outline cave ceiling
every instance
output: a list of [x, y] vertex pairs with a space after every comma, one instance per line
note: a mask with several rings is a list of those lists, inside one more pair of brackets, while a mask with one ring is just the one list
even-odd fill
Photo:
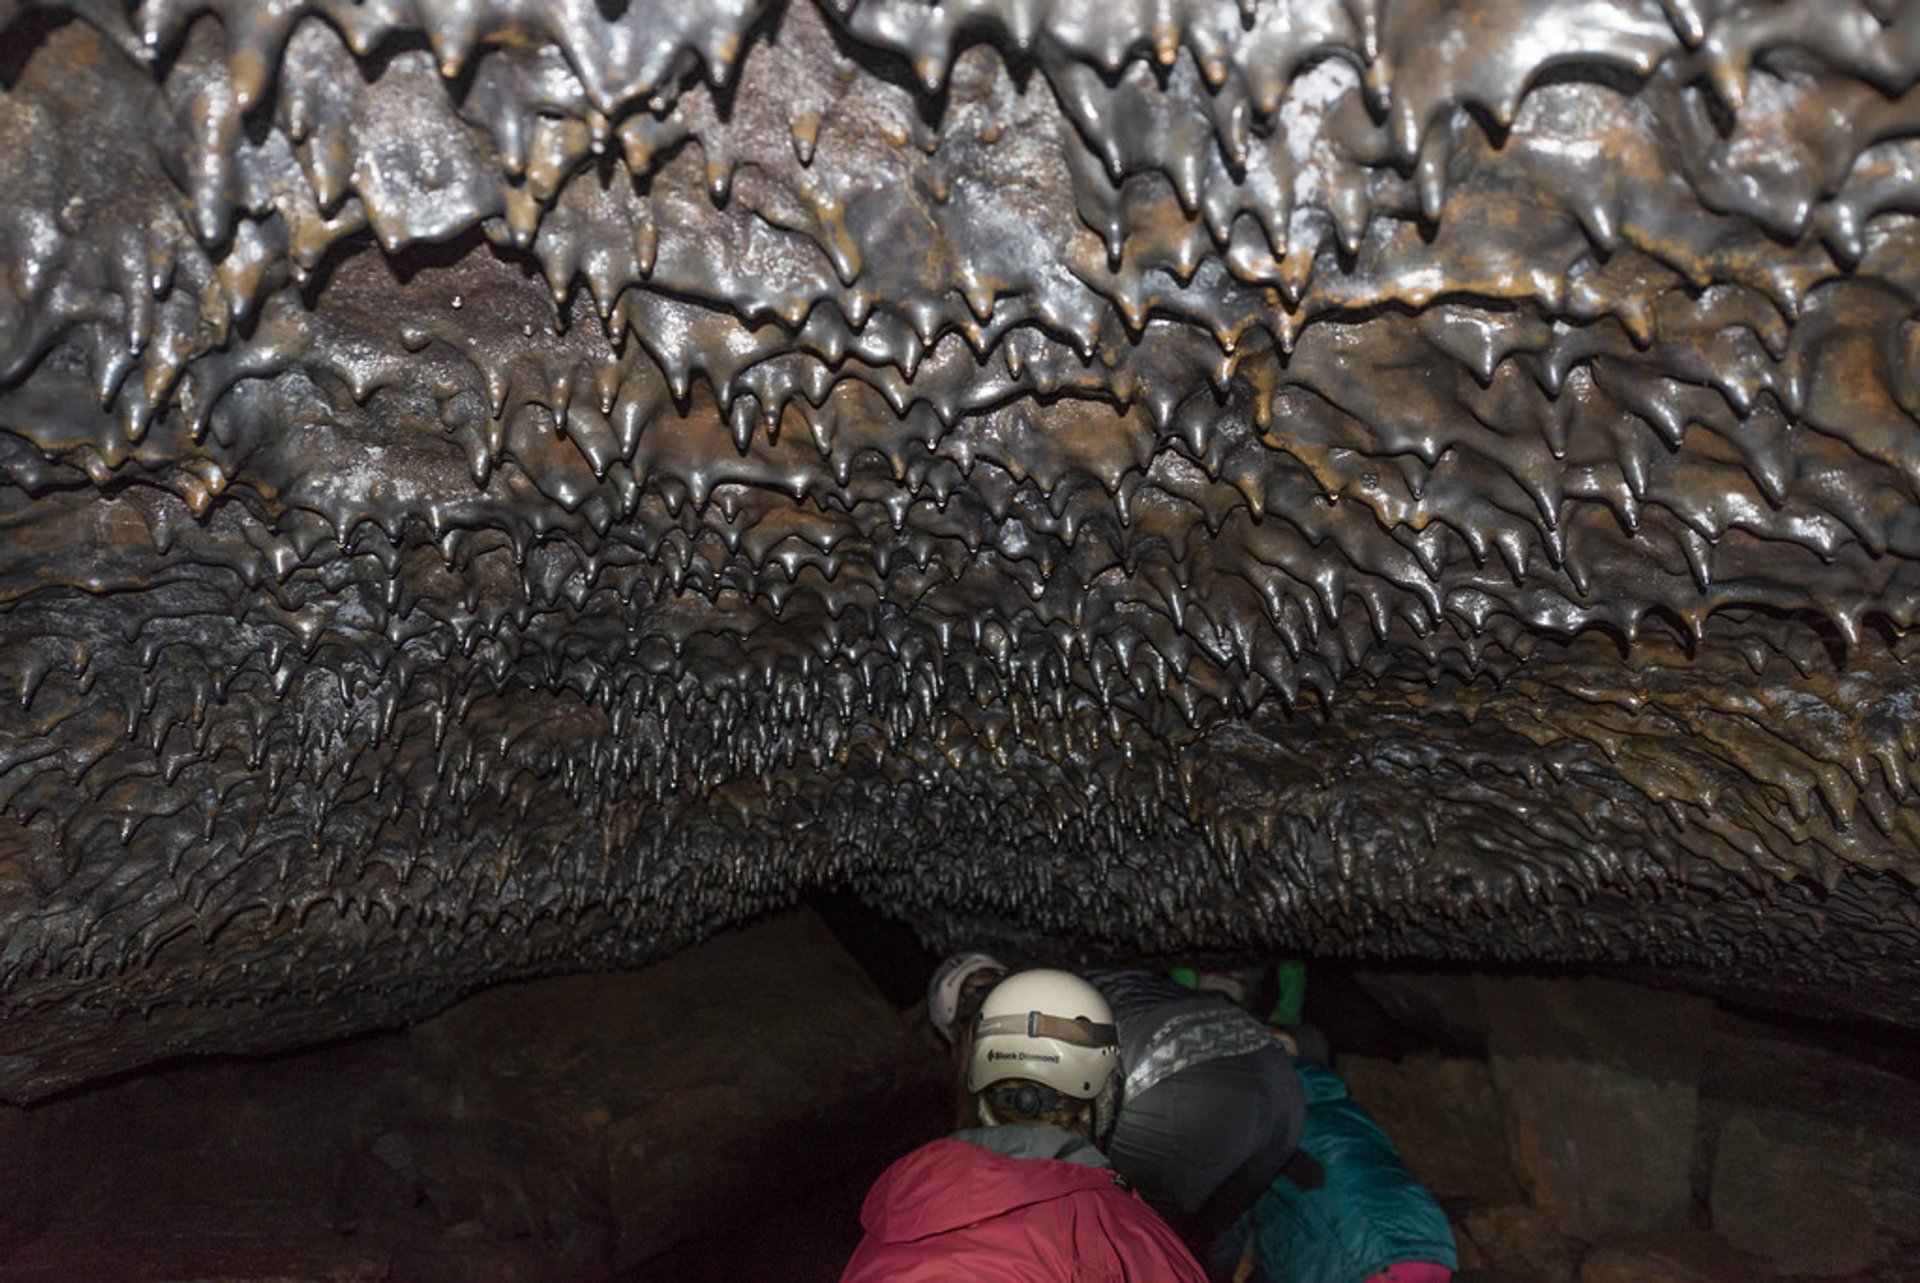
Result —
[[1305, 949], [1326, 954], [1628, 963], [1810, 987], [1835, 1009], [1920, 1024], [1920, 642], [1920, 4], [1826, 0], [631, 0], [79, 0], [0, 7], [0, 1095], [19, 1100], [188, 1050], [263, 1050], [416, 1017], [490, 980], [648, 960], [822, 886], [852, 892], [946, 944], [979, 935], [1094, 950]]

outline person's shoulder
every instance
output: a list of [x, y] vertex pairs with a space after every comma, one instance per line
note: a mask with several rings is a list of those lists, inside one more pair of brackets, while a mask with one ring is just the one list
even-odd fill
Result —
[[981, 1148], [954, 1137], [943, 1137], [922, 1144], [892, 1161], [874, 1183], [873, 1192], [877, 1195], [900, 1187], [925, 1181], [929, 1173], [967, 1165], [986, 1157]]

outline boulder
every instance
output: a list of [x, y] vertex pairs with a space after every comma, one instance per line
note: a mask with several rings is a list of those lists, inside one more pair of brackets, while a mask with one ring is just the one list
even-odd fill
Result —
[[1788, 1111], [1743, 1110], [1733, 1115], [1720, 1130], [1713, 1167], [1709, 1207], [1714, 1229], [1734, 1246], [1770, 1259], [1787, 1273], [1821, 1276], [1856, 1274], [1887, 1259], [1896, 1245], [1877, 1213], [1876, 1197], [1879, 1180], [1911, 1180], [1914, 1172], [1895, 1170], [1900, 1154], [1886, 1152], [1873, 1135], [1859, 1129]]
[[1689, 1222], [1700, 1065], [1711, 1008], [1704, 1000], [1597, 979], [1479, 978], [1475, 981], [1489, 1025], [1489, 1069], [1505, 1115], [1505, 1135], [1515, 1171], [1529, 1202], [1547, 1213], [1564, 1232], [1592, 1241]]
[[1582, 1259], [1577, 1283], [1755, 1283], [1776, 1277], [1769, 1262], [1739, 1251], [1710, 1231], [1691, 1229], [1661, 1231], [1629, 1241], [1597, 1246]]
[[1523, 1204], [1508, 1204], [1471, 1210], [1455, 1227], [1462, 1268], [1495, 1277], [1529, 1280], [1533, 1283], [1573, 1283], [1585, 1245], [1559, 1231], [1551, 1214]]
[[1716, 1227], [1728, 1236], [1808, 1273], [1827, 1273], [1867, 1259], [1880, 1263], [1889, 1240], [1920, 1241], [1920, 1092], [1903, 1039], [1876, 1036], [1867, 1030], [1809, 1026], [1780, 1028], [1726, 1016], [1710, 1053], [1702, 1086], [1708, 1197]]
[[1521, 1194], [1505, 1145], [1500, 1105], [1485, 1061], [1426, 1053], [1395, 1060], [1343, 1055], [1338, 1066], [1357, 1100], [1391, 1137], [1414, 1176], [1439, 1198], [1462, 1198], [1481, 1205], [1518, 1202]]

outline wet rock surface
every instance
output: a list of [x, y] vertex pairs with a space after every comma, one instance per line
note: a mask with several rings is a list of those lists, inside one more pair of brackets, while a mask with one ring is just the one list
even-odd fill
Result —
[[1915, 375], [1920, 9], [1880, 2], [1184, 0], [1177, 4], [871, 0], [307, 0], [0, 3], [0, 275], [0, 1095], [18, 1101], [181, 1052], [270, 1049], [423, 1017], [486, 982], [646, 961], [827, 884], [887, 907], [937, 941], [1065, 939], [1121, 952], [1306, 946], [1327, 954], [1633, 961], [1818, 994], [1829, 1009], [1920, 1025], [1915, 619], [1920, 560]]

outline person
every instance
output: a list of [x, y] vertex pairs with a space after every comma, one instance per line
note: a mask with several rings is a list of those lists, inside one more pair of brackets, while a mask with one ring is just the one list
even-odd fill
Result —
[[976, 1110], [971, 1094], [965, 1090], [965, 1069], [971, 1049], [971, 1027], [985, 996], [1008, 973], [1004, 963], [982, 951], [965, 951], [947, 957], [934, 972], [928, 983], [927, 1011], [930, 1024], [949, 1047], [954, 1067], [956, 1127], [969, 1127], [976, 1122]]
[[928, 983], [927, 1006], [929, 1022], [949, 1046], [957, 1046], [978, 1010], [984, 995], [1006, 976], [1008, 968], [992, 955], [978, 950], [970, 950], [950, 955], [936, 969]]
[[1194, 992], [1167, 978], [1140, 971], [1095, 971], [1087, 975], [1117, 1015], [1123, 1083], [1116, 1125], [1105, 1146], [1114, 1165], [1195, 1250], [1202, 1252], [1246, 1212], [1294, 1158], [1305, 1124], [1306, 1104], [1300, 1081], [1286, 1052], [1270, 1036], [1265, 1023], [1218, 994]]
[[1008, 976], [986, 992], [969, 1032], [965, 1080], [977, 1124], [919, 1147], [890, 1166], [871, 1187], [861, 1213], [864, 1236], [843, 1274], [841, 1283], [965, 1283], [1037, 1283], [1069, 1280], [1108, 1283], [1203, 1283], [1207, 1276], [1176, 1234], [1115, 1174], [1094, 1141], [1112, 1113], [1118, 1066], [1118, 1036], [1108, 1004], [1082, 979], [1064, 971], [1031, 970]]
[[1256, 1015], [1263, 1014], [1269, 1024], [1284, 1028], [1299, 1025], [1303, 1018], [1307, 974], [1305, 960], [1289, 958], [1266, 964], [1226, 970], [1209, 969], [1191, 966], [1176, 966], [1169, 971], [1169, 977], [1188, 989], [1218, 993]]
[[1293, 1061], [1308, 1102], [1300, 1149], [1314, 1161], [1319, 1180], [1302, 1183], [1283, 1173], [1206, 1254], [1214, 1277], [1254, 1283], [1446, 1283], [1457, 1266], [1455, 1242], [1447, 1218], [1429, 1192], [1412, 1177], [1385, 1133], [1352, 1097], [1344, 1081], [1329, 1066], [1303, 1056]]

